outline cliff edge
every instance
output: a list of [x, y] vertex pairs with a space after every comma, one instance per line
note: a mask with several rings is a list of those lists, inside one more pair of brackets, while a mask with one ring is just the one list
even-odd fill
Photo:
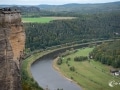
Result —
[[12, 10], [4, 8], [5, 9], [0, 9], [0, 90], [22, 90], [21, 83], [20, 69], [20, 65], [21, 59], [23, 55], [23, 51], [25, 46], [25, 32], [23, 27], [23, 23], [21, 21], [21, 17], [20, 12], [16, 10]]

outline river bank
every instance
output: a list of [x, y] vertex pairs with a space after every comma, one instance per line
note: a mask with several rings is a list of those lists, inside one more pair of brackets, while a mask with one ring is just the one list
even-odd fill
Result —
[[[109, 71], [112, 67], [102, 64], [99, 62], [95, 61], [91, 59], [92, 60], [80, 61], [74, 61], [74, 58], [78, 56], [88, 56], [89, 52], [93, 49], [86, 47], [88, 48], [79, 49], [78, 52], [62, 57], [62, 64], [58, 65], [57, 66], [57, 62], [56, 64], [58, 57], [53, 63], [54, 65], [53, 66], [58, 72], [68, 78], [72, 79], [74, 81], [85, 90], [114, 90], [112, 89], [117, 90], [119, 90], [119, 85], [116, 85], [116, 86], [112, 88], [108, 85], [110, 81], [110, 80], [119, 81], [120, 79], [116, 78], [118, 77], [113, 77], [110, 73]], [[72, 70], [71, 72], [70, 67], [74, 67], [75, 68], [73, 72]], [[69, 57], [69, 61], [67, 61], [68, 59]]]
[[[30, 87], [34, 86], [38, 86], [36, 87], [40, 86], [36, 83], [38, 82], [35, 82], [32, 75], [30, 70], [31, 66], [34, 62], [38, 61], [38, 59], [50, 54], [50, 53], [54, 53], [52, 52], [57, 53], [54, 51], [57, 51], [61, 53], [70, 48], [79, 48], [84, 46], [88, 46], [89, 44], [100, 43], [105, 42], [103, 41], [98, 41], [96, 42], [92, 42], [80, 44], [76, 44], [71, 46], [66, 46], [66, 44], [63, 48], [62, 46], [58, 48], [59, 47], [55, 48], [56, 47], [52, 48], [51, 48], [47, 50], [41, 51], [43, 52], [39, 51], [38, 51], [30, 55], [28, 55], [30, 56], [26, 58], [22, 63], [22, 71], [21, 69], [22, 73], [21, 72], [22, 76], [22, 86], [26, 88], [27, 88], [29, 89], [23, 89], [25, 90], [29, 90]], [[104, 40], [107, 41], [113, 41], [111, 40]], [[43, 90], [41, 89], [35, 89], [38, 90]], [[58, 54], [55, 56], [54, 56], [55, 58]]]
[[60, 58], [58, 56], [55, 60], [54, 58], [52, 65], [54, 69], [60, 73], [60, 75], [61, 75], [68, 80], [72, 82], [73, 82], [73, 80], [69, 78], [64, 74], [66, 73], [62, 73], [59, 68], [58, 68], [56, 64], [58, 59]]

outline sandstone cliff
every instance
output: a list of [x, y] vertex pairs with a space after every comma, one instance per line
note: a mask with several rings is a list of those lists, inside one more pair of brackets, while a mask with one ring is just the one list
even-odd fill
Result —
[[25, 45], [25, 34], [22, 22], [21, 23], [21, 19], [20, 12], [16, 11], [17, 10], [12, 11], [9, 9], [0, 9], [0, 90], [22, 90], [21, 85], [20, 68], [20, 63], [23, 53], [23, 52]]

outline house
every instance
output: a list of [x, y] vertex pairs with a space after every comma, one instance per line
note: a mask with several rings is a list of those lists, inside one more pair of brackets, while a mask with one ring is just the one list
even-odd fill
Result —
[[115, 76], [119, 76], [120, 74], [120, 70], [110, 70], [110, 73]]
[[115, 72], [114, 74], [115, 76], [119, 76], [120, 74], [119, 72]]

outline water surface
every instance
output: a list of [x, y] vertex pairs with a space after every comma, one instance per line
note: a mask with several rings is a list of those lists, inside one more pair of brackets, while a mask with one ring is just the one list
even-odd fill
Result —
[[31, 71], [34, 79], [37, 81], [40, 86], [44, 88], [44, 89], [48, 87], [50, 90], [57, 90], [59, 87], [59, 89], [68, 90], [81, 90], [81, 89], [78, 85], [73, 82], [70, 81], [65, 78], [57, 71], [52, 67], [53, 59], [48, 57], [49, 58], [42, 58], [34, 63], [31, 67]]

